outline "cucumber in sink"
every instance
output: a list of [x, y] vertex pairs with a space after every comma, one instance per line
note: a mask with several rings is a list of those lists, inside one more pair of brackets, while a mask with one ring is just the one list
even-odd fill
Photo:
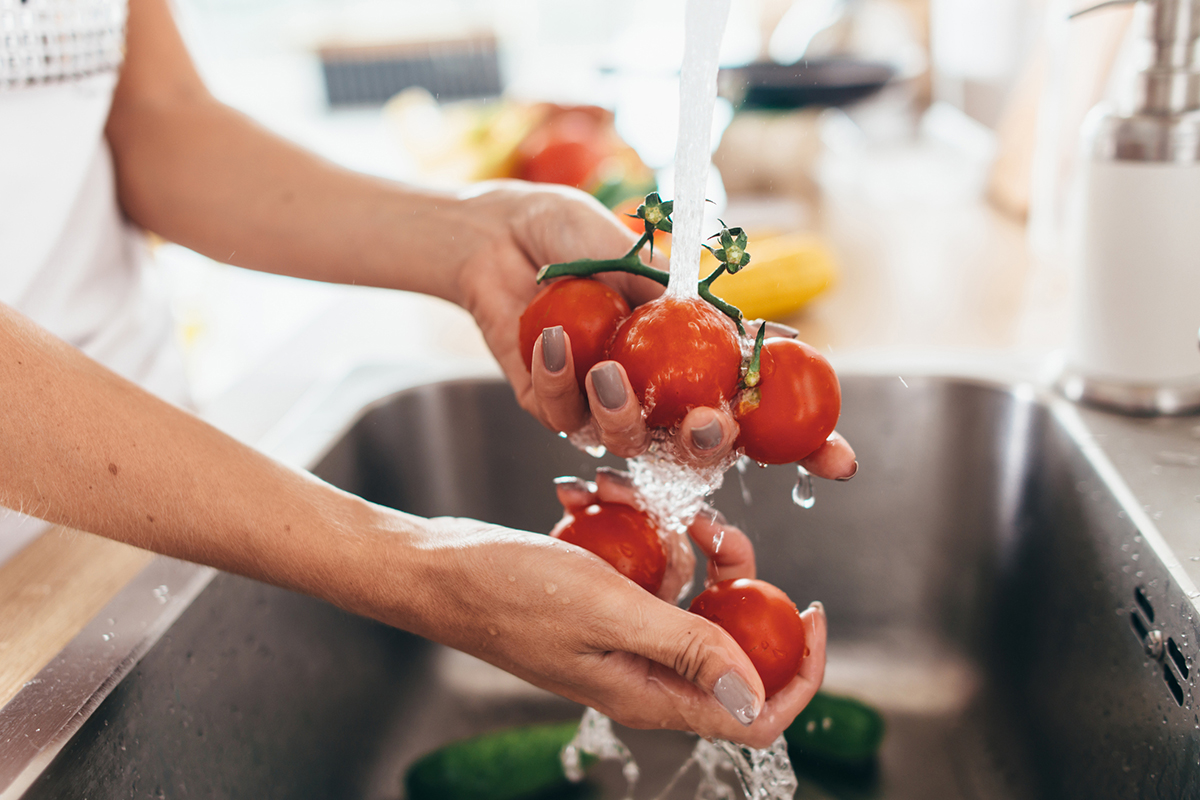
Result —
[[785, 731], [789, 754], [795, 762], [811, 761], [842, 768], [863, 768], [872, 763], [882, 741], [885, 727], [883, 718], [874, 708], [853, 698], [819, 692]]
[[[538, 796], [569, 785], [560, 760], [561, 752], [578, 731], [578, 721], [529, 725], [501, 730], [450, 743], [424, 756], [411, 766], [405, 776], [407, 800], [515, 800]], [[585, 755], [585, 766], [595, 760]]]

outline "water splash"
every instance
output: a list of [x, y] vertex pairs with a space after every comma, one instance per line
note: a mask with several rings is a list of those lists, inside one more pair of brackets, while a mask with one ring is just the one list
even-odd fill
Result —
[[724, 474], [736, 457], [732, 455], [716, 465], [698, 468], [683, 465], [674, 451], [673, 444], [665, 432], [658, 431], [654, 442], [646, 453], [628, 460], [627, 464], [634, 486], [640, 494], [648, 512], [653, 515], [664, 529], [684, 534], [691, 521], [702, 508], [704, 499], [722, 486]]
[[803, 509], [811, 509], [815, 504], [815, 500], [812, 477], [810, 473], [801, 465], [797, 465], [797, 482], [792, 491], [792, 499], [794, 504]]
[[583, 714], [577, 733], [560, 754], [565, 776], [572, 782], [580, 782], [586, 777], [582, 764], [582, 754], [586, 753], [603, 760], [615, 760], [622, 762], [622, 773], [627, 783], [626, 798], [632, 798], [634, 789], [640, 777], [640, 770], [632, 754], [626, 745], [617, 738], [612, 729], [611, 719], [589, 707]]
[[785, 739], [781, 734], [768, 748], [760, 750], [722, 740], [715, 740], [714, 745], [721, 750], [730, 761], [748, 800], [793, 800], [798, 784], [789, 758]]
[[702, 774], [694, 796], [696, 800], [739, 800], [738, 792], [717, 774], [718, 770], [733, 770], [733, 763], [724, 752], [711, 742], [701, 738], [694, 747], [693, 751], [676, 772], [667, 785], [654, 799], [665, 800], [680, 779], [694, 763]]
[[746, 483], [745, 476], [749, 468], [754, 462], [746, 456], [742, 456], [736, 461], [736, 465], [743, 503], [748, 507], [753, 504], [751, 493]]
[[680, 81], [680, 105], [679, 134], [676, 151], [672, 242], [668, 294], [679, 299], [697, 298], [705, 193], [711, 157], [711, 134], [720, 48], [731, 0], [689, 0], [685, 12], [685, 42]]

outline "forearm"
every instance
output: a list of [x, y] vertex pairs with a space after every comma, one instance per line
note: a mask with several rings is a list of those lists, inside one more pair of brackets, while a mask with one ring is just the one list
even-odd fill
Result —
[[464, 210], [454, 195], [413, 188], [342, 169], [266, 131], [245, 116], [216, 101], [200, 82], [163, 0], [131, 0], [127, 38], [127, 55], [106, 130], [116, 165], [118, 195], [125, 213], [142, 227], [219, 260], [255, 269], [321, 280], [409, 289], [459, 301], [452, 276], [469, 252], [499, 232], [494, 224]]
[[380, 509], [266, 457], [108, 371], [6, 307], [0, 305], [0, 397], [4, 397], [3, 425], [0, 429], [0, 503], [61, 523], [165, 554], [210, 565], [319, 596], [364, 611], [363, 598], [377, 598], [381, 574], [401, 576], [413, 565], [402, 563], [410, 541], [420, 535], [420, 521]]

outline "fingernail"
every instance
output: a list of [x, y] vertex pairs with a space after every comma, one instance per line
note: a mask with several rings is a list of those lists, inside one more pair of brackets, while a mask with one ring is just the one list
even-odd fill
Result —
[[591, 373], [596, 392], [601, 404], [608, 410], [615, 410], [620, 408], [626, 403], [626, 393], [619, 369], [615, 363], [607, 362], [593, 369]]
[[701, 427], [693, 428], [692, 433], [692, 439], [695, 446], [701, 450], [709, 450], [715, 448], [720, 444], [722, 437], [722, 429], [719, 420], [714, 417], [709, 423]]
[[855, 460], [851, 472], [847, 475], [839, 477], [835, 480], [842, 481], [847, 481], [854, 477], [857, 473], [859, 466], [857, 460]]
[[544, 328], [542, 335], [543, 359], [545, 368], [552, 373], [556, 373], [562, 370], [566, 364], [566, 352], [564, 334], [562, 326]]
[[713, 695], [729, 713], [743, 725], [748, 726], [758, 717], [758, 711], [755, 707], [755, 697], [751, 689], [735, 671], [731, 670], [717, 680], [714, 686]]
[[611, 467], [600, 467], [596, 469], [597, 476], [604, 475], [607, 479], [616, 484], [627, 487], [633, 487], [633, 479], [629, 474]]
[[581, 478], [573, 476], [561, 476], [554, 479], [554, 484], [558, 487], [563, 487], [582, 492], [589, 492], [589, 483]]
[[766, 322], [766, 337], [775, 337], [796, 339], [799, 335], [799, 330], [780, 323], [772, 322]]
[[825, 612], [825, 610], [822, 602], [818, 601], [813, 601], [809, 606], [810, 609], [814, 609], [823, 615]]

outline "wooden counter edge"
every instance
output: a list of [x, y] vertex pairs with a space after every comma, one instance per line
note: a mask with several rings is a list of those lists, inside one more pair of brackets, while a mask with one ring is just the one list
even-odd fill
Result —
[[56, 526], [32, 542], [0, 567], [0, 709], [4, 706], [92, 620], [154, 557], [152, 553], [90, 534]]

